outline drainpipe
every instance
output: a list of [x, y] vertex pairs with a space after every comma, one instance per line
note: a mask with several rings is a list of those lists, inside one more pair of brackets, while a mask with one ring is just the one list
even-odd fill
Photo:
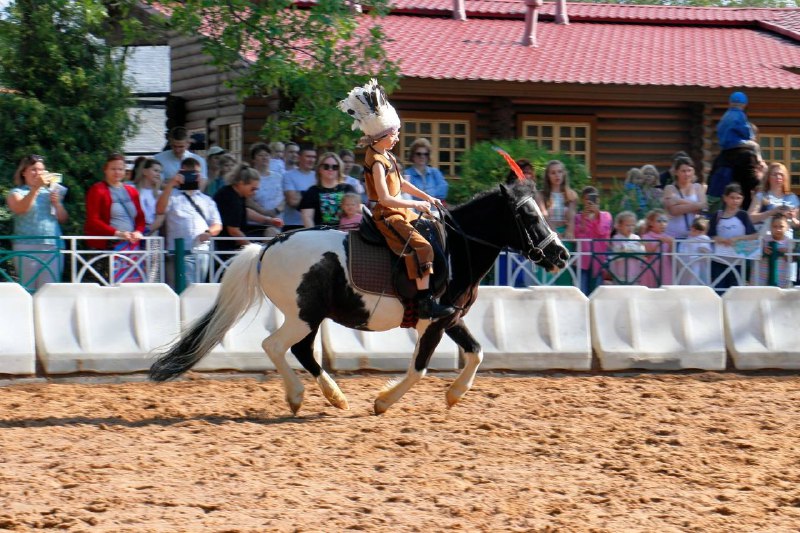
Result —
[[569, 25], [569, 20], [567, 12], [567, 5], [566, 0], [556, 0], [555, 18], [555, 22], [558, 24]]
[[542, 0], [525, 0], [526, 10], [524, 35], [521, 42], [525, 46], [534, 47], [538, 46], [536, 35], [536, 30], [538, 19], [538, 11], [542, 4]]
[[453, 0], [453, 19], [463, 21], [467, 20], [466, 19], [465, 4], [465, 0]]

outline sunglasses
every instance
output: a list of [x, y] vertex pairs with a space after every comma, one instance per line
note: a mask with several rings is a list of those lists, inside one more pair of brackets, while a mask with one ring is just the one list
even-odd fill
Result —
[[30, 154], [32, 155], [27, 156], [27, 160], [34, 162], [43, 162], [44, 160], [43, 156], [34, 154]]
[[431, 153], [427, 152], [416, 152], [415, 151], [414, 156], [420, 156], [429, 157]]
[[330, 164], [324, 163], [320, 165], [320, 168], [327, 171], [331, 170], [338, 171], [340, 167], [338, 164]]

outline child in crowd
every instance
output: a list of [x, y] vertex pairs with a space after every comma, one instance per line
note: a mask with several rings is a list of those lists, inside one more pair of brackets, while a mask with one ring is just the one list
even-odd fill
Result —
[[[788, 237], [789, 227], [789, 223], [787, 217], [782, 213], [778, 213], [772, 216], [770, 228], [772, 232], [764, 237], [764, 245], [763, 250], [764, 256], [759, 262], [758, 268], [754, 270], [754, 284], [759, 285], [767, 285], [769, 281], [770, 263], [770, 256], [775, 252], [782, 254], [788, 253], [792, 247], [792, 240]], [[776, 276], [775, 281], [779, 287], [788, 288], [791, 286], [790, 277], [790, 264], [785, 256], [779, 255], [776, 260]]]
[[[611, 251], [624, 254], [634, 254], [646, 252], [639, 236], [634, 233], [637, 221], [636, 215], [631, 211], [621, 211], [615, 218], [615, 234], [612, 238]], [[626, 285], [636, 282], [641, 272], [641, 258], [635, 257], [621, 257], [610, 260], [610, 270], [617, 284]]]
[[710, 260], [708, 256], [712, 251], [713, 247], [711, 239], [707, 234], [708, 230], [708, 220], [702, 217], [696, 217], [690, 227], [689, 237], [679, 245], [678, 250], [683, 266], [678, 276], [677, 283], [683, 285], [708, 285], [710, 281]]
[[622, 208], [628, 210], [635, 212], [637, 218], [643, 216], [647, 208], [647, 201], [643, 189], [644, 179], [644, 175], [639, 168], [633, 167], [627, 173], [624, 185], [625, 193]]
[[598, 191], [595, 187], [587, 186], [582, 190], [581, 195], [583, 210], [575, 215], [575, 238], [579, 240], [579, 249], [582, 254], [581, 261], [581, 291], [588, 295], [594, 288], [602, 283], [602, 263], [608, 248], [607, 239], [610, 238], [612, 226], [612, 215], [606, 211], [601, 211], [598, 203], [599, 195]]
[[664, 209], [653, 209], [646, 214], [644, 232], [641, 236], [645, 251], [653, 255], [646, 257], [643, 267], [647, 270], [641, 275], [640, 284], [652, 288], [656, 288], [661, 285], [672, 285], [672, 270], [669, 256], [664, 254], [670, 254], [674, 245], [674, 239], [665, 232], [669, 219]]
[[351, 231], [354, 230], [358, 230], [362, 220], [361, 205], [361, 196], [357, 193], [347, 193], [342, 197], [341, 210], [342, 213], [339, 220], [339, 229]]
[[732, 183], [725, 187], [722, 199], [724, 209], [713, 213], [709, 222], [709, 236], [714, 240], [717, 256], [713, 259], [711, 265], [712, 281], [718, 294], [723, 294], [727, 288], [739, 285], [739, 281], [744, 278], [742, 270], [741, 257], [746, 250], [736, 250], [739, 242], [758, 239], [759, 235], [753, 225], [747, 212], [741, 208], [744, 198], [741, 186], [737, 183]]
[[537, 198], [537, 202], [550, 227], [558, 233], [559, 237], [567, 239], [574, 239], [574, 218], [578, 195], [570, 186], [568, 172], [564, 164], [557, 160], [552, 160], [547, 163], [545, 170], [542, 189]]
[[648, 206], [656, 206], [662, 204], [663, 189], [659, 188], [660, 178], [660, 174], [654, 165], [649, 164], [641, 166], [641, 170], [643, 177], [642, 191]]

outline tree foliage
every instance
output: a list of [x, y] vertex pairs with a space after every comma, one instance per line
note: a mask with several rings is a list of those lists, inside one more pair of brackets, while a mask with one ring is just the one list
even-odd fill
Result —
[[475, 195], [505, 181], [510, 169], [505, 160], [494, 150], [494, 146], [500, 147], [516, 160], [527, 159], [533, 164], [536, 172], [537, 187], [541, 190], [544, 171], [548, 161], [556, 159], [565, 164], [569, 178], [569, 185], [578, 192], [590, 181], [585, 166], [575, 159], [565, 154], [551, 152], [528, 140], [513, 139], [511, 140], [496, 140], [479, 142], [464, 154], [462, 161], [462, 171], [461, 178], [451, 182], [447, 201], [457, 204], [467, 201]]
[[305, 139], [321, 145], [351, 144], [355, 137], [350, 128], [352, 121], [335, 107], [351, 88], [376, 76], [389, 92], [397, 86], [398, 68], [387, 57], [382, 45], [386, 38], [379, 24], [379, 17], [387, 12], [386, 0], [367, 0], [360, 3], [368, 16], [354, 13], [349, 2], [341, 0], [320, 0], [301, 4], [286, 0], [188, 0], [166, 4], [173, 10], [170, 20], [172, 27], [188, 35], [198, 35], [202, 40], [204, 52], [210, 56], [215, 66], [230, 75], [228, 83], [242, 96], [269, 96], [278, 90], [282, 101], [280, 111], [268, 119], [262, 132], [266, 139]]
[[0, 166], [3, 198], [12, 184], [12, 175], [19, 160], [27, 154], [39, 154], [45, 156], [48, 170], [64, 174], [64, 183], [70, 190], [66, 206], [71, 220], [65, 229], [66, 233], [82, 233], [84, 192], [100, 175], [102, 164], [108, 154], [120, 150], [133, 125], [128, 115], [128, 108], [132, 103], [124, 77], [124, 55], [104, 42], [108, 13], [101, 2], [61, 0], [18, 0], [10, 5], [6, 17], [0, 19], [0, 113]]

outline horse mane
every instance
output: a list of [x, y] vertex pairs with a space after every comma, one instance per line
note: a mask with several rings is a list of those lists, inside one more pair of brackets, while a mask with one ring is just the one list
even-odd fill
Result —
[[[535, 184], [529, 180], [517, 180], [515, 183], [505, 186], [513, 198], [520, 199], [528, 196], [535, 195], [536, 191]], [[460, 209], [479, 202], [489, 197], [493, 198], [501, 194], [499, 184], [491, 188], [475, 194], [471, 199], [454, 207], [451, 211], [457, 211]]]

